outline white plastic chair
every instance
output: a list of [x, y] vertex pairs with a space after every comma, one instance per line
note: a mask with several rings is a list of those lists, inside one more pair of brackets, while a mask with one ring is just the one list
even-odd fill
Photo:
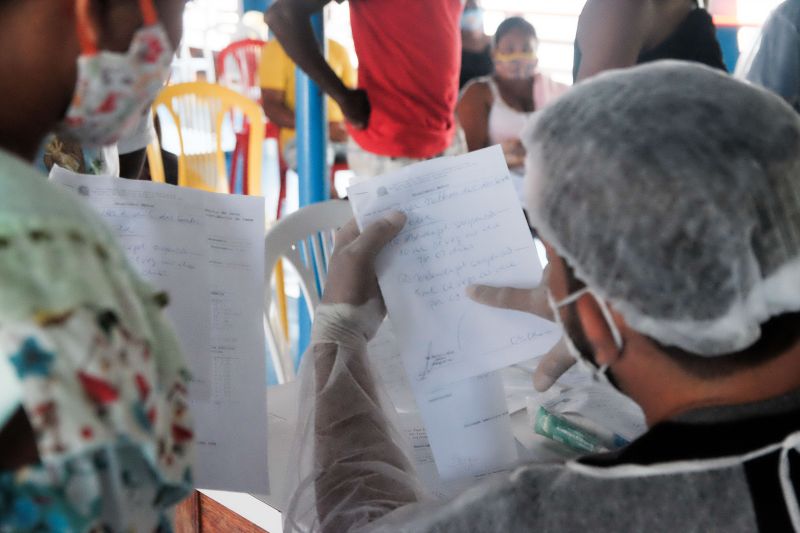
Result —
[[[327, 276], [327, 264], [333, 249], [334, 232], [352, 218], [352, 211], [349, 202], [342, 200], [332, 200], [305, 207], [283, 218], [268, 231], [265, 240], [265, 271], [272, 274], [278, 261], [283, 257], [297, 274], [308, 311], [311, 319], [320, 300]], [[279, 384], [291, 381], [295, 376], [294, 366], [291, 356], [288, 339], [285, 339], [281, 328], [270, 319], [272, 296], [271, 279], [267, 279], [265, 295], [266, 331], [271, 356]]]

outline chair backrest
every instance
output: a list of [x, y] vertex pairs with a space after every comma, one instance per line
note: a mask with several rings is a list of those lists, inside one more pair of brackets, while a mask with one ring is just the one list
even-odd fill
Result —
[[[283, 218], [268, 231], [265, 241], [265, 271], [271, 274], [282, 257], [297, 274], [309, 314], [313, 318], [315, 309], [319, 303], [327, 276], [328, 261], [333, 249], [334, 232], [352, 218], [352, 211], [349, 202], [344, 200], [330, 200], [305, 207]], [[294, 376], [294, 367], [288, 350], [280, 348], [289, 344], [280, 341], [282, 333], [271, 321], [267, 320], [267, 336], [270, 350], [279, 382], [290, 381]], [[269, 314], [272, 302], [271, 284], [268, 280], [265, 296], [265, 310]]]
[[258, 39], [246, 39], [239, 41], [233, 42], [219, 53], [216, 66], [218, 82], [222, 85], [246, 95], [255, 102], [261, 103], [261, 93], [259, 79], [259, 68], [262, 50], [266, 42]]
[[[262, 161], [265, 126], [265, 118], [260, 105], [233, 90], [205, 82], [194, 82], [167, 86], [158, 96], [153, 105], [154, 113], [163, 105], [175, 124], [178, 132], [180, 150], [178, 164], [178, 185], [219, 192], [230, 192], [223, 147], [223, 131], [226, 120], [233, 123], [231, 132], [247, 130], [249, 138], [247, 146], [248, 170], [247, 174], [248, 194], [261, 196]], [[154, 144], [148, 150], [152, 180], [164, 182], [163, 163], [160, 156], [160, 148]], [[243, 124], [251, 126], [242, 129]]]
[[173, 60], [171, 78], [175, 83], [192, 82], [199, 80], [203, 80], [212, 83], [216, 82], [216, 76], [214, 60], [214, 54], [210, 48], [205, 42], [201, 48], [194, 48], [201, 55], [197, 56], [193, 53], [193, 47], [190, 47], [188, 39], [183, 39], [176, 55]]

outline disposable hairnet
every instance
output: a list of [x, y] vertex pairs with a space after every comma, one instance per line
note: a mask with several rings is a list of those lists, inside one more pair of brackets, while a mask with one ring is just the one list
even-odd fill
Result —
[[659, 341], [702, 356], [719, 356], [745, 349], [760, 338], [760, 325], [773, 316], [800, 310], [800, 120], [788, 105], [775, 95], [700, 65], [669, 61], [604, 74], [575, 87], [530, 124], [523, 136], [529, 155], [527, 194], [529, 214], [539, 232], [575, 270], [577, 276], [621, 313], [630, 327]]

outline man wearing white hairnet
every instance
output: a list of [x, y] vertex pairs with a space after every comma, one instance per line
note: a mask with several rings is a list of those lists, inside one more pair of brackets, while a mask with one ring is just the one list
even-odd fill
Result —
[[542, 114], [527, 132], [529, 213], [548, 248], [551, 265], [548, 287], [556, 318], [564, 322], [566, 345], [602, 380], [608, 380], [643, 407], [650, 430], [618, 453], [583, 458], [563, 465], [523, 465], [504, 478], [480, 484], [448, 502], [429, 502], [417, 484], [401, 442], [380, 407], [380, 396], [370, 372], [365, 346], [384, 316], [372, 263], [377, 253], [401, 230], [405, 218], [399, 213], [358, 233], [353, 223], [340, 230], [322, 306], [318, 310], [313, 342], [302, 371], [306, 420], [299, 452], [303, 468], [286, 517], [286, 530], [450, 532], [477, 531], [800, 531], [797, 491], [800, 478], [800, 119], [779, 97], [701, 66], [665, 62], [604, 74], [578, 86]]

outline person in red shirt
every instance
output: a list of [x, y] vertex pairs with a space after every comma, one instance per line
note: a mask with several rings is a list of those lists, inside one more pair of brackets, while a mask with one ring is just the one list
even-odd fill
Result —
[[328, 94], [339, 104], [346, 118], [353, 142], [348, 153], [349, 164], [359, 181], [428, 158], [466, 152], [466, 144], [456, 125], [454, 110], [457, 101], [461, 50], [460, 21], [464, 0], [349, 0], [353, 36], [359, 61], [358, 88], [349, 90], [327, 64], [314, 37], [309, 18], [332, 0], [277, 0], [266, 14], [267, 22], [288, 55]]

